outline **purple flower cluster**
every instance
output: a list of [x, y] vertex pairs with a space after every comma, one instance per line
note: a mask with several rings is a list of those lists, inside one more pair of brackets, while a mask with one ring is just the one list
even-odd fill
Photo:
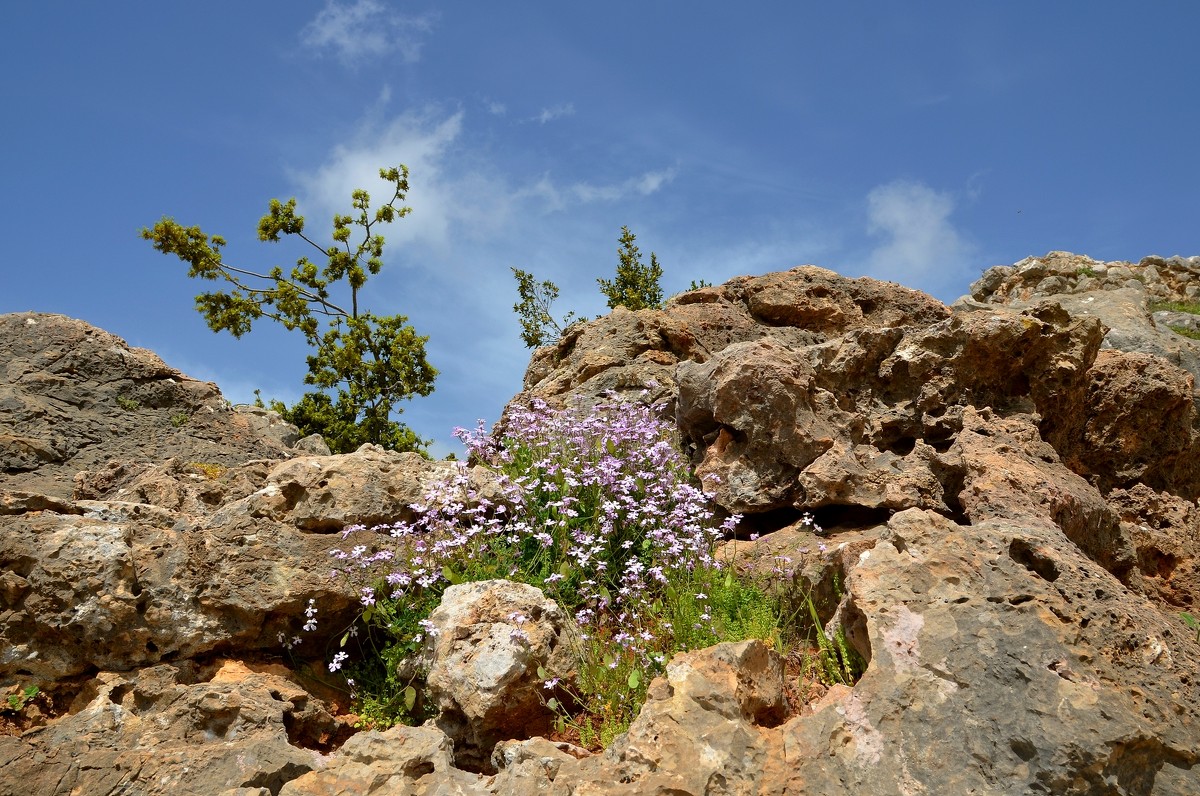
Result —
[[[713, 556], [715, 544], [730, 533], [738, 517], [715, 523], [708, 495], [690, 483], [688, 465], [671, 444], [672, 427], [660, 418], [661, 406], [614, 402], [589, 408], [555, 409], [535, 399], [528, 408], [510, 413], [501, 439], [478, 428], [455, 432], [470, 451], [473, 462], [493, 470], [495, 481], [484, 491], [461, 462], [415, 506], [416, 520], [372, 528], [348, 527], [344, 536], [354, 538], [350, 551], [336, 551], [340, 573], [355, 579], [364, 607], [386, 598], [399, 602], [442, 589], [450, 582], [487, 577], [509, 577], [538, 585], [572, 611], [585, 636], [607, 639], [644, 663], [656, 659], [655, 633], [662, 629], [652, 620], [654, 602], [672, 578], [685, 580], [696, 567], [719, 567]], [[515, 620], [515, 637], [523, 631]]]

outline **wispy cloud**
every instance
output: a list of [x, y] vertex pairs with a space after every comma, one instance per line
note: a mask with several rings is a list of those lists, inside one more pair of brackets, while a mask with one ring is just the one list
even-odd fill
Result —
[[405, 114], [383, 122], [367, 119], [353, 139], [334, 148], [324, 162], [313, 170], [293, 175], [301, 187], [301, 203], [306, 212], [319, 211], [322, 218], [344, 210], [355, 188], [367, 188], [375, 206], [379, 205], [387, 188], [378, 178], [379, 169], [404, 164], [410, 168], [411, 186], [406, 202], [419, 210], [389, 231], [389, 238], [409, 243], [418, 242], [433, 246], [445, 241], [454, 216], [466, 211], [462, 193], [453, 183], [457, 179], [447, 173], [447, 155], [463, 130], [463, 111], [446, 114], [428, 110]]
[[561, 118], [575, 115], [575, 108], [573, 103], [565, 103], [543, 109], [532, 119], [543, 125], [549, 122]]
[[945, 291], [961, 288], [969, 278], [974, 247], [950, 221], [956, 203], [951, 193], [939, 192], [919, 181], [898, 180], [872, 188], [867, 197], [868, 233], [882, 238], [882, 242], [869, 253], [866, 264], [869, 275], [924, 290], [944, 300], [951, 298]]
[[[377, 179], [379, 168], [403, 163], [410, 167], [410, 190], [406, 201], [413, 213], [382, 231], [387, 240], [384, 271], [371, 284], [370, 306], [380, 312], [403, 312], [421, 334], [429, 336], [428, 357], [441, 372], [436, 400], [414, 401], [405, 411], [405, 420], [425, 435], [441, 433], [482, 413], [495, 420], [504, 401], [518, 390], [529, 353], [522, 347], [512, 306], [517, 298], [510, 265], [533, 270], [539, 277], [553, 279], [563, 291], [559, 314], [572, 310], [587, 316], [603, 311], [603, 301], [594, 281], [614, 266], [618, 230], [613, 224], [611, 203], [618, 200], [631, 219], [637, 217], [639, 201], [664, 190], [676, 177], [677, 168], [643, 169], [605, 185], [588, 179], [602, 172], [574, 172], [571, 178], [554, 179], [551, 173], [524, 171], [497, 153], [480, 127], [493, 119], [488, 113], [435, 106], [390, 117], [378, 104], [366, 110], [355, 134], [334, 148], [315, 166], [293, 173], [301, 211], [312, 220], [313, 229], [326, 229], [331, 214], [345, 212], [353, 189], [367, 188], [376, 207], [388, 187]], [[494, 405], [480, 409], [481, 390]]]
[[322, 50], [330, 50], [344, 63], [352, 66], [370, 58], [397, 51], [406, 62], [416, 62], [420, 57], [424, 37], [431, 32], [436, 16], [431, 14], [408, 16], [400, 14], [381, 0], [356, 0], [352, 3], [339, 3], [334, 0], [327, 0], [323, 9], [302, 29], [300, 37], [303, 44]]
[[615, 184], [597, 185], [581, 182], [571, 185], [569, 190], [580, 202], [587, 203], [598, 201], [616, 201], [634, 196], [647, 196], [656, 192], [674, 179], [678, 171], [676, 167], [662, 170], [650, 171]]

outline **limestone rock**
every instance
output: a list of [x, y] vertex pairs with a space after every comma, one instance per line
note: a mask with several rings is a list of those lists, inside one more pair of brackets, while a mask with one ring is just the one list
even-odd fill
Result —
[[410, 727], [399, 725], [388, 730], [362, 732], [350, 739], [326, 767], [303, 775], [285, 784], [278, 792], [280, 796], [349, 796], [354, 793], [375, 796], [432, 796], [436, 794], [487, 794], [480, 776], [453, 767], [451, 741], [445, 734], [433, 727]]
[[[235, 661], [202, 668], [188, 662], [180, 665], [161, 664], [134, 674], [100, 673], [84, 687], [67, 717], [18, 737], [0, 737], [0, 794], [7, 796], [131, 793], [144, 795], [191, 794], [202, 796], [231, 791], [277, 793], [284, 783], [316, 767], [321, 755], [316, 749], [349, 729], [332, 717], [321, 702], [291, 680], [283, 667], [250, 668]], [[298, 746], [303, 742], [314, 744], [312, 750]]]
[[544, 703], [553, 693], [546, 690], [537, 668], [542, 667], [550, 676], [570, 680], [574, 677], [575, 656], [571, 620], [537, 588], [524, 584], [500, 580], [451, 585], [429, 618], [433, 628], [427, 635], [421, 661], [427, 669], [426, 685], [437, 712], [436, 724], [453, 740], [457, 765], [478, 770], [489, 767], [496, 742], [511, 739], [524, 739], [550, 730], [554, 714]]
[[70, 496], [75, 472], [103, 467], [111, 459], [159, 462], [171, 456], [184, 460], [228, 466], [259, 458], [282, 458], [289, 455], [286, 444], [263, 435], [247, 416], [233, 410], [213, 384], [194, 380], [167, 366], [153, 352], [128, 346], [122, 339], [78, 320], [58, 315], [21, 313], [0, 315], [0, 490], [33, 492], [65, 498]]
[[[354, 612], [354, 597], [343, 584], [329, 579], [329, 551], [337, 546], [339, 538], [315, 536], [245, 516], [215, 525], [195, 524], [143, 504], [106, 502], [75, 502], [78, 514], [34, 512], [0, 520], [5, 543], [0, 553], [0, 566], [5, 572], [0, 600], [0, 682], [26, 676], [49, 682], [79, 674], [91, 668], [122, 670], [156, 663], [165, 658], [186, 658], [219, 649], [279, 649], [278, 633], [295, 634], [303, 622], [303, 610], [309, 598], [317, 600], [327, 621], [323, 634]], [[316, 634], [308, 644], [318, 651], [325, 636]]]
[[[1045, 301], [1055, 302], [1077, 317], [1096, 317], [1107, 327], [1105, 347], [1157, 356], [1200, 377], [1200, 344], [1171, 330], [1172, 317], [1151, 311], [1156, 302], [1193, 302], [1200, 298], [1200, 257], [1147, 257], [1137, 263], [1100, 261], [1067, 252], [1051, 252], [1042, 257], [1025, 259], [1012, 266], [998, 266], [990, 269], [970, 287], [970, 301], [1021, 308]], [[1057, 281], [1052, 285], [1043, 284], [1050, 275]], [[1181, 325], [1188, 326], [1190, 322], [1183, 318]]]
[[536, 350], [525, 375], [525, 388], [520, 400], [538, 397], [560, 406], [566, 396], [589, 404], [609, 392], [633, 397], [648, 389], [647, 400], [674, 400], [674, 369], [682, 361], [704, 362], [732, 344], [769, 337], [785, 345], [805, 346], [856, 329], [895, 328], [915, 324], [926, 324], [947, 317], [946, 307], [917, 291], [868, 279], [847, 279], [820, 267], [800, 266], [789, 271], [756, 277], [738, 277], [725, 284], [685, 293], [670, 300], [664, 309], [632, 312], [620, 307], [601, 319], [572, 327], [559, 343]]
[[448, 465], [432, 462], [415, 453], [399, 453], [368, 444], [351, 454], [300, 456], [278, 463], [267, 473], [264, 486], [244, 500], [228, 508], [227, 513], [245, 512], [254, 517], [267, 518], [312, 532], [334, 532], [350, 525], [370, 527], [413, 518], [412, 504], [421, 502], [433, 482], [447, 472]]

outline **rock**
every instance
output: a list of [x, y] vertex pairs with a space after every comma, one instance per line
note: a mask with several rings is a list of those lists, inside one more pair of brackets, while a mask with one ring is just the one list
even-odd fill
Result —
[[1095, 483], [1102, 493], [1143, 483], [1155, 489], [1169, 491], [1194, 501], [1200, 494], [1200, 449], [1196, 432], [1197, 417], [1193, 376], [1158, 357], [1140, 353], [1106, 350], [1099, 353], [1091, 370], [1083, 411], [1074, 419], [1070, 438], [1061, 440], [1060, 450], [1071, 469]]
[[0, 737], [0, 793], [6, 796], [131, 793], [153, 796], [164, 794], [266, 793], [277, 793], [284, 783], [316, 767], [321, 754], [290, 742], [329, 743], [349, 729], [330, 715], [323, 703], [293, 681], [281, 666], [252, 669], [235, 661], [212, 667], [162, 664], [134, 674], [100, 673], [84, 687], [67, 717], [18, 737]]
[[[624, 311], [572, 327], [562, 341], [534, 352], [518, 404], [540, 396], [554, 405], [619, 397], [662, 402], [679, 422], [680, 440], [721, 510], [746, 512], [743, 535], [722, 552], [734, 566], [770, 573], [861, 655], [866, 671], [853, 686], [833, 686], [793, 713], [784, 695], [804, 690], [760, 641], [687, 652], [670, 662], [629, 731], [599, 755], [537, 737], [552, 726], [539, 666], [569, 682], [575, 665], [569, 619], [536, 589], [504, 582], [450, 587], [421, 656], [436, 721], [424, 727], [361, 732], [340, 747], [346, 727], [313, 686], [275, 665], [221, 663], [218, 654], [261, 660], [301, 624], [310, 598], [319, 605], [319, 624], [292, 652], [311, 659], [358, 613], [357, 595], [327, 574], [342, 526], [403, 520], [450, 465], [370, 447], [335, 457], [263, 412], [234, 412], [215, 391], [104, 332], [60, 316], [0, 315], [0, 689], [44, 688], [21, 736], [0, 736], [0, 793], [420, 793], [935, 793], [1192, 794], [1200, 792], [1200, 643], [1178, 615], [1200, 601], [1196, 369], [1200, 350], [1164, 324], [1186, 324], [1150, 302], [1199, 297], [1200, 257], [1109, 263], [1055, 251], [987, 272], [953, 309], [902, 287], [807, 266], [685, 293], [658, 310]], [[486, 472], [462, 471], [469, 500], [500, 499]]]
[[957, 793], [1186, 793], [1200, 786], [1196, 770], [1197, 707], [1184, 698], [1197, 667], [1196, 643], [1089, 559], [1053, 525], [993, 518], [965, 527], [928, 512], [910, 510], [893, 517], [878, 545], [862, 556], [845, 583], [870, 632], [871, 662], [864, 677], [851, 689], [833, 689], [811, 715], [796, 717], [781, 728], [788, 769], [784, 792]]
[[498, 742], [511, 739], [525, 739], [550, 730], [555, 715], [544, 703], [557, 692], [548, 692], [537, 670], [542, 667], [549, 677], [573, 681], [576, 649], [572, 640], [573, 623], [556, 604], [535, 587], [503, 580], [479, 582], [450, 586], [429, 619], [433, 629], [427, 634], [421, 660], [427, 671], [426, 684], [432, 704], [438, 711], [436, 723], [453, 741], [457, 766], [480, 771], [489, 768], [493, 749]]
[[806, 349], [789, 348], [770, 339], [733, 344], [705, 363], [683, 362], [678, 367], [679, 400], [677, 415], [685, 442], [693, 448], [697, 474], [716, 495], [717, 502], [729, 512], [763, 512], [781, 509], [812, 510], [835, 505], [896, 511], [917, 506], [955, 514], [962, 465], [948, 452], [961, 428], [964, 407], [988, 407], [1003, 413], [1041, 411], [1043, 432], [1052, 434], [1087, 388], [1087, 371], [1098, 350], [1101, 332], [1096, 322], [1074, 321], [1060, 310], [1036, 309], [1021, 313], [963, 311], [929, 326], [905, 330], [857, 331]]
[[[1195, 258], [1172, 258], [1148, 257], [1137, 263], [1112, 262], [1106, 263], [1066, 252], [1052, 252], [1041, 258], [1029, 258], [1014, 266], [998, 266], [990, 269], [970, 287], [970, 301], [1023, 308], [1045, 301], [1057, 303], [1076, 317], [1096, 317], [1107, 329], [1104, 344], [1106, 348], [1158, 356], [1200, 377], [1200, 344], [1170, 330], [1170, 316], [1150, 315], [1154, 302], [1193, 302], [1198, 294]], [[1051, 272], [1061, 283], [1048, 290], [1034, 281]], [[964, 298], [959, 304], [970, 303]]]
[[648, 390], [645, 400], [667, 399], [673, 411], [675, 364], [684, 361], [704, 362], [730, 345], [769, 337], [785, 345], [809, 345], [854, 329], [892, 328], [934, 322], [948, 315], [942, 304], [916, 291], [867, 279], [847, 279], [820, 267], [804, 266], [759, 277], [738, 277], [721, 286], [692, 291], [673, 298], [664, 309], [632, 312], [620, 307], [601, 319], [572, 327], [557, 344], [537, 349], [528, 367], [521, 402], [537, 397], [559, 407], [567, 396], [589, 405], [608, 393], [635, 397]]
[[420, 503], [434, 481], [448, 473], [449, 464], [432, 462], [416, 453], [399, 453], [368, 444], [351, 454], [302, 456], [278, 463], [267, 473], [266, 482], [258, 491], [226, 509], [229, 514], [245, 512], [254, 517], [268, 518], [311, 532], [336, 532], [350, 525], [375, 526], [414, 518], [411, 504]]
[[3, 519], [4, 548], [0, 550], [0, 568], [7, 571], [0, 609], [0, 683], [28, 677], [50, 682], [95, 669], [124, 670], [237, 646], [240, 650], [280, 649], [278, 634], [290, 636], [299, 631], [307, 599], [316, 599], [327, 622], [308, 644], [317, 655], [328, 633], [356, 612], [355, 596], [341, 582], [329, 580], [329, 552], [340, 540], [308, 534], [246, 516], [216, 525], [204, 525], [204, 518], [191, 523], [143, 504], [75, 502], [77, 514], [35, 512]]
[[1107, 496], [1107, 501], [1120, 516], [1123, 531], [1131, 539], [1136, 551], [1137, 587], [1149, 596], [1155, 597], [1172, 612], [1200, 609], [1200, 511], [1196, 503], [1165, 492], [1157, 492], [1144, 484], [1138, 484], [1127, 490], [1114, 488]]
[[783, 666], [779, 656], [757, 640], [680, 654], [669, 664], [665, 675], [651, 683], [645, 706], [626, 734], [620, 736], [603, 755], [588, 758], [568, 767], [560, 764], [554, 783], [556, 793], [671, 793], [688, 794], [773, 792], [771, 780], [783, 774], [779, 733], [769, 730], [781, 723], [787, 711], [783, 688]]
[[973, 525], [990, 518], [1035, 520], [1044, 519], [1053, 523], [1085, 553], [1118, 577], [1124, 577], [1135, 564], [1133, 544], [1128, 534], [1124, 533], [1117, 515], [1095, 487], [1062, 465], [1055, 450], [1042, 439], [1032, 418], [1015, 417], [997, 418], [988, 409], [981, 412], [968, 407], [963, 415], [963, 428], [950, 452], [961, 459], [962, 477], [958, 503], [965, 518]]
[[350, 739], [326, 768], [305, 774], [285, 784], [278, 792], [280, 796], [338, 796], [354, 794], [370, 794], [374, 796], [418, 796], [438, 794], [487, 794], [480, 776], [452, 767], [452, 743], [441, 731], [432, 727], [410, 727], [399, 725], [388, 730], [362, 732]]
[[248, 417], [233, 410], [212, 384], [188, 378], [145, 349], [130, 348], [123, 340], [86, 323], [58, 315], [21, 313], [0, 315], [0, 451], [0, 490], [33, 492], [61, 498], [70, 498], [75, 472], [98, 469], [112, 459], [157, 462], [170, 458], [229, 466], [260, 458], [282, 458], [289, 455], [286, 445], [262, 435]]

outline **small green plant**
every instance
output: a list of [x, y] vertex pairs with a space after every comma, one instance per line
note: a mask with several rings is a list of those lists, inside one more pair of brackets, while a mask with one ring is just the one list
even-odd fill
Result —
[[1181, 612], [1181, 618], [1189, 628], [1196, 631], [1196, 639], [1197, 643], [1200, 643], [1200, 620], [1198, 620], [1191, 614], [1187, 612]]
[[171, 424], [176, 428], [180, 428], [187, 424], [190, 419], [190, 414], [183, 412], [179, 412], [171, 416], [170, 419]]
[[828, 685], [840, 684], [852, 685], [862, 676], [865, 666], [862, 657], [848, 644], [843, 627], [839, 626], [831, 638], [822, 625], [813, 599], [810, 592], [804, 600], [812, 622], [817, 647], [815, 659], [810, 664], [818, 678]]
[[689, 285], [688, 291], [692, 291], [708, 287], [713, 287], [712, 283], [704, 279], [697, 280], [692, 280]]
[[126, 411], [135, 411], [142, 406], [138, 400], [124, 396], [118, 396], [115, 401], [120, 407]]
[[40, 688], [36, 686], [28, 686], [17, 693], [9, 695], [5, 701], [5, 712], [19, 713], [40, 694]]
[[1092, 278], [1098, 277], [1098, 272], [1091, 267], [1086, 265], [1082, 265], [1077, 268], [1075, 272], [1077, 276]]
[[188, 469], [193, 470], [208, 480], [215, 480], [221, 477], [229, 469], [227, 466], [215, 463], [201, 462], [188, 462], [186, 466]]
[[1200, 302], [1196, 301], [1158, 301], [1150, 303], [1150, 312], [1166, 311], [1183, 313], [1187, 314], [1200, 315]]
[[1200, 330], [1185, 326], [1179, 325], [1169, 325], [1168, 328], [1175, 333], [1188, 338], [1196, 340], [1200, 340]]
[[643, 264], [640, 251], [635, 243], [636, 237], [627, 227], [623, 225], [618, 250], [619, 262], [614, 280], [597, 279], [601, 292], [607, 297], [610, 310], [622, 305], [631, 311], [649, 308], [661, 309], [663, 301], [663, 293], [660, 283], [663, 271], [652, 251], [649, 265]]
[[518, 314], [522, 328], [521, 338], [527, 347], [536, 348], [557, 341], [575, 320], [575, 313], [569, 313], [559, 322], [552, 313], [552, 305], [559, 295], [559, 289], [552, 281], [546, 280], [539, 283], [531, 273], [514, 267], [511, 269], [517, 282], [519, 302], [513, 305], [514, 311]]

